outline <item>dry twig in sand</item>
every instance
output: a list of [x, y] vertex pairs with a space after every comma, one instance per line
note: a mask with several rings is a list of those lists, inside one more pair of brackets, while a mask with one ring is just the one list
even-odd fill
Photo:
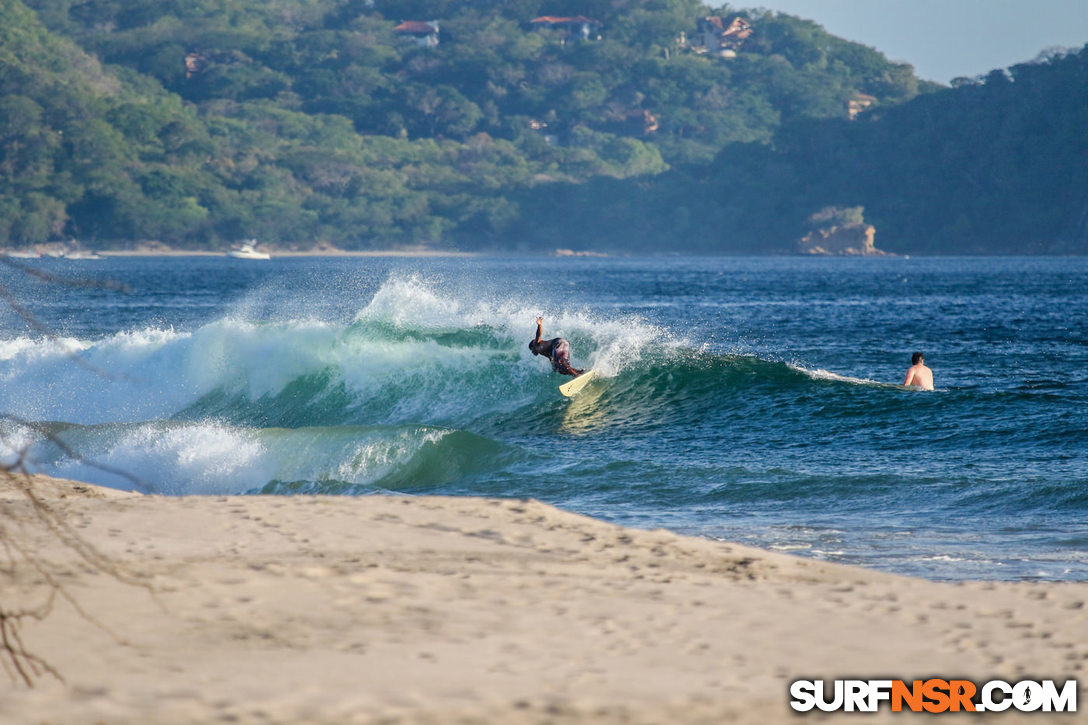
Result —
[[[27, 534], [31, 527], [42, 527], [57, 541], [74, 552], [89, 566], [122, 582], [150, 588], [148, 584], [126, 570], [80, 536], [66, 519], [62, 510], [37, 494], [28, 467], [28, 445], [23, 445], [10, 460], [0, 463], [0, 488], [17, 493], [16, 500], [23, 499], [30, 505], [21, 512], [11, 511], [0, 519], [0, 544], [7, 561], [0, 568], [0, 581], [7, 577], [16, 585], [20, 569], [27, 567], [38, 575], [32, 589], [44, 589], [33, 605], [13, 605], [8, 598], [0, 598], [0, 663], [13, 681], [32, 687], [36, 679], [48, 674], [64, 682], [60, 672], [28, 648], [21, 634], [22, 625], [29, 620], [43, 621], [52, 612], [58, 597], [64, 599], [87, 621], [106, 631], [105, 627], [81, 607], [74, 595], [61, 583], [57, 568], [30, 544]], [[90, 462], [42, 426], [10, 415], [0, 415], [0, 422], [33, 432], [57, 447], [70, 458], [127, 478], [137, 484], [141, 483], [123, 472]], [[117, 284], [67, 280], [14, 262], [6, 257], [0, 257], [0, 262], [40, 279], [69, 286], [96, 286], [119, 290], [125, 289]], [[34, 329], [51, 338], [55, 336], [5, 287], [0, 284], [0, 297]], [[11, 595], [16, 586], [0, 586], [0, 591]], [[7, 432], [0, 427], [0, 443], [6, 443]]]

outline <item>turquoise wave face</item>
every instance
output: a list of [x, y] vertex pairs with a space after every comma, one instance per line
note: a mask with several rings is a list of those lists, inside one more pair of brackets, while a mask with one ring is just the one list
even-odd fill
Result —
[[[549, 316], [548, 332], [569, 338], [577, 364], [597, 369], [601, 377], [571, 402], [555, 394], [562, 377], [552, 374], [548, 361], [527, 351], [534, 310], [505, 300], [500, 304], [465, 303], [439, 294], [415, 277], [387, 281], [358, 313], [342, 323], [297, 317], [254, 322], [229, 315], [189, 331], [154, 328], [119, 332], [96, 339], [12, 340], [0, 354], [0, 369], [6, 381], [0, 403], [30, 419], [48, 421], [55, 444], [34, 431], [9, 423], [8, 441], [31, 446], [34, 459], [49, 472], [105, 484], [173, 494], [263, 492], [353, 493], [428, 490], [470, 481], [494, 493], [529, 477], [545, 461], [568, 467], [535, 444], [534, 437], [648, 435], [701, 428], [702, 445], [718, 441], [733, 419], [757, 417], [752, 406], [825, 395], [828, 388], [866, 387], [868, 382], [835, 378], [760, 357], [699, 351], [666, 330], [633, 318], [601, 319], [576, 312]], [[79, 451], [82, 460], [72, 460], [65, 451]]]

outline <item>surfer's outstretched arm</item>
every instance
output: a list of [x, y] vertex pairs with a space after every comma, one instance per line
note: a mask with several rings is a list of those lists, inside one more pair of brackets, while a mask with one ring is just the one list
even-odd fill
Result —
[[535, 342], [539, 344], [542, 340], [542, 324], [543, 320], [542, 316], [538, 316], [536, 321], [537, 325], [536, 335]]

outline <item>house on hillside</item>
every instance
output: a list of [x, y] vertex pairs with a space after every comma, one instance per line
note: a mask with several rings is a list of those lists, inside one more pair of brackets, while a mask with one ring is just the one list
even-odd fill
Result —
[[536, 28], [549, 28], [561, 30], [561, 42], [565, 43], [567, 39], [578, 40], [601, 40], [600, 30], [602, 25], [599, 21], [580, 15], [572, 17], [566, 17], [544, 16], [532, 19], [531, 24]]
[[557, 135], [548, 131], [549, 123], [538, 119], [530, 119], [528, 123], [528, 127], [535, 132], [539, 133], [544, 142], [550, 146], [558, 145], [559, 140]]
[[193, 51], [186, 55], [184, 61], [186, 70], [185, 77], [189, 79], [203, 71], [207, 65], [207, 60], [203, 54]]
[[846, 102], [846, 109], [849, 120], [854, 120], [856, 116], [877, 102], [876, 98], [868, 94], [857, 93]]
[[648, 136], [656, 132], [659, 128], [659, 123], [655, 115], [650, 111], [646, 109], [636, 109], [628, 112], [625, 117], [623, 134], [633, 136], [639, 135], [644, 136]]
[[392, 30], [400, 37], [409, 39], [421, 47], [434, 47], [439, 45], [439, 29], [437, 21], [403, 21]]
[[746, 39], [752, 35], [753, 29], [748, 21], [740, 17], [734, 17], [728, 24], [721, 16], [708, 16], [699, 21], [695, 37], [692, 43], [692, 48], [698, 53], [704, 53], [726, 58], [734, 58]]

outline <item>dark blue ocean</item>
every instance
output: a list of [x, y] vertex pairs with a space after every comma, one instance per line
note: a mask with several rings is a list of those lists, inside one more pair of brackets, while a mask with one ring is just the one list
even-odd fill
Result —
[[[0, 314], [1, 454], [8, 462], [24, 450], [34, 471], [168, 495], [233, 493], [428, 494], [528, 497], [625, 525], [675, 531], [932, 579], [1088, 579], [1088, 259], [1078, 258], [574, 258], [295, 258], [257, 262], [205, 257], [30, 261], [28, 266], [64, 277], [115, 281], [128, 289], [63, 285], [4, 267], [0, 281], [37, 319], [33, 325], [7, 307]], [[544, 315], [545, 336], [569, 338], [575, 365], [596, 368], [603, 376], [573, 400], [557, 394], [562, 378], [527, 350], [537, 314]], [[899, 386], [915, 349], [924, 352], [939, 389], [929, 393]]]

